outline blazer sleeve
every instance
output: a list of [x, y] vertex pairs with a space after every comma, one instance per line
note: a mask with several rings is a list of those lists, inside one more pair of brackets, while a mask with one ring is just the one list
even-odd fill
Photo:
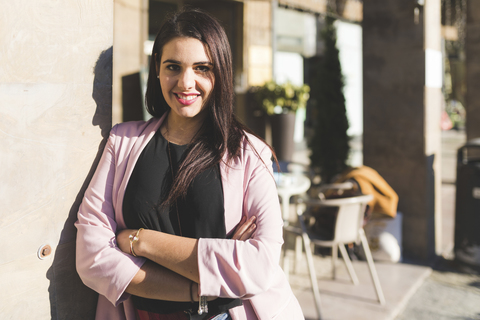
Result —
[[116, 126], [111, 131], [102, 156], [95, 173], [86, 191], [78, 213], [78, 219], [75, 225], [77, 229], [76, 256], [76, 265], [77, 271], [84, 284], [107, 298], [110, 302], [116, 306], [128, 298], [129, 294], [125, 293], [126, 288], [143, 263], [145, 259], [131, 256], [124, 253], [117, 247], [115, 235], [117, 228], [112, 198], [116, 167], [115, 154]]
[[[239, 241], [228, 239], [200, 239], [198, 246], [198, 259], [200, 279], [199, 295], [238, 298], [247, 299], [268, 289], [272, 285], [279, 262], [281, 249], [283, 242], [282, 229], [283, 223], [273, 174], [270, 148], [264, 145], [259, 155], [251, 150], [250, 155], [245, 161], [245, 174], [243, 185], [239, 184], [238, 188], [243, 188], [243, 214], [249, 217], [255, 214], [257, 227], [252, 239], [245, 241]], [[225, 206], [226, 216], [229, 209], [226, 202]]]

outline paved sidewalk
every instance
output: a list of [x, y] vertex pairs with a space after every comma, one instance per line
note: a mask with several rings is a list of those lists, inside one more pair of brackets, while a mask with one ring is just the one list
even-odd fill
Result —
[[415, 294], [413, 295], [405, 309], [402, 313], [396, 320], [428, 320], [432, 319], [439, 320], [467, 319], [476, 320], [480, 319], [480, 274], [478, 270], [469, 268], [456, 263], [450, 260], [440, 260], [434, 267], [432, 274], [425, 281]]
[[[430, 275], [431, 269], [427, 267], [404, 264], [381, 263], [377, 262], [375, 264], [386, 301], [386, 305], [382, 306], [378, 303], [375, 291], [366, 262], [362, 261], [353, 261], [353, 265], [359, 279], [360, 285], [354, 285], [351, 281], [343, 262], [340, 258], [337, 265], [337, 280], [332, 280], [331, 275], [331, 257], [314, 256], [314, 262], [320, 290], [322, 316], [322, 320], [393, 320], [402, 311], [409, 299], [423, 283], [424, 279]], [[296, 273], [290, 274], [289, 282], [301, 306], [307, 320], [318, 319], [314, 302], [309, 275], [304, 256]], [[293, 268], [293, 254], [290, 260]]]

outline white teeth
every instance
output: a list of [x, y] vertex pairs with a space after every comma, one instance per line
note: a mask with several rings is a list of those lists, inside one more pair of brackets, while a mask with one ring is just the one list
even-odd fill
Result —
[[180, 99], [187, 100], [192, 100], [196, 98], [198, 96], [196, 95], [191, 95], [185, 96], [178, 94], [177, 95]]

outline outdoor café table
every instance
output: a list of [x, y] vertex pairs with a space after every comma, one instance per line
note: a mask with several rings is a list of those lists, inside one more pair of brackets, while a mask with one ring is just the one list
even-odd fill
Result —
[[277, 185], [277, 190], [278, 194], [281, 199], [281, 204], [282, 214], [285, 226], [289, 224], [289, 214], [290, 212], [289, 207], [290, 199], [292, 196], [301, 194], [307, 191], [310, 187], [310, 179], [303, 174], [293, 173], [274, 173], [275, 180]]
[[[289, 216], [290, 212], [289, 208], [290, 198], [295, 195], [299, 195], [307, 191], [310, 187], [310, 179], [303, 174], [293, 173], [280, 173], [274, 172], [275, 182], [276, 180], [278, 194], [281, 199], [281, 207], [284, 224], [284, 230], [296, 234], [295, 245], [295, 258], [294, 271], [296, 270], [298, 262], [300, 259], [299, 255], [302, 253], [301, 246], [302, 244], [301, 239], [298, 235], [300, 234], [297, 227], [289, 227]], [[283, 261], [283, 269], [288, 280], [289, 274], [289, 259], [286, 253], [286, 248], [284, 248]]]

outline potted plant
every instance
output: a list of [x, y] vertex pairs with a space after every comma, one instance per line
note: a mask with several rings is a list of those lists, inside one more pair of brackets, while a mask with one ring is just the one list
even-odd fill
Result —
[[271, 126], [272, 145], [279, 160], [286, 161], [291, 161], [294, 148], [294, 143], [293, 139], [295, 122], [295, 112], [300, 108], [305, 108], [307, 102], [309, 98], [310, 87], [307, 85], [296, 86], [288, 82], [280, 84], [270, 81], [259, 87], [252, 88], [253, 97], [262, 113], [268, 116]]

